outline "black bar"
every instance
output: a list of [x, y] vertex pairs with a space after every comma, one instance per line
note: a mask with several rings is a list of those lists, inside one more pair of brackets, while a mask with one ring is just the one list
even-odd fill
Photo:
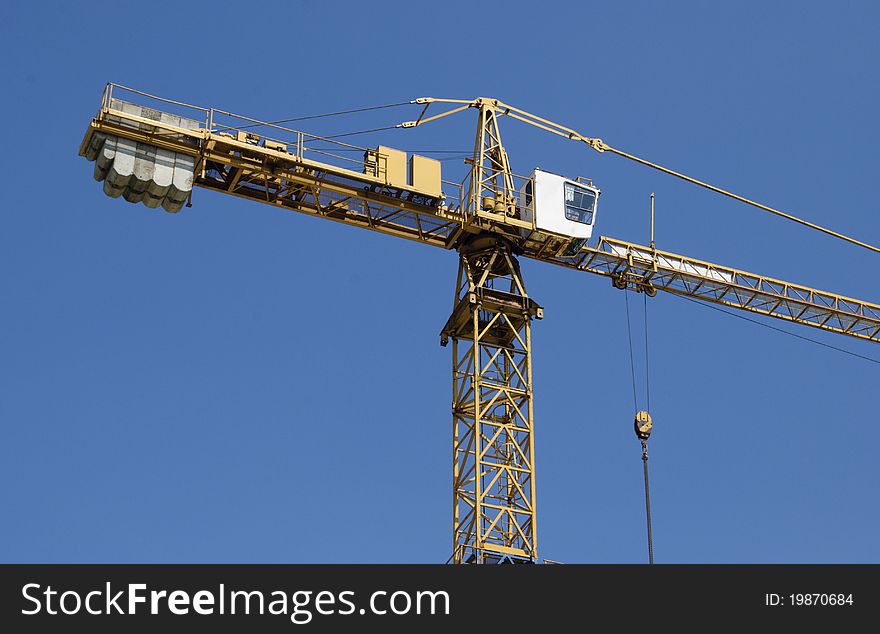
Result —
[[[827, 624], [837, 627], [866, 623], [878, 615], [879, 565], [542, 565], [526, 566], [356, 565], [0, 565], [0, 624], [5, 632], [154, 632], [233, 631], [237, 632], [342, 631], [422, 632], [462, 628], [462, 633], [504, 626], [506, 631], [519, 632], [534, 627], [563, 631], [587, 631], [613, 624], [612, 631], [665, 626], [714, 628], [738, 623], [752, 627], [768, 624]], [[131, 596], [145, 600], [133, 603], [134, 614], [129, 614]], [[258, 592], [247, 597], [232, 592]], [[261, 595], [263, 615], [258, 615]]]

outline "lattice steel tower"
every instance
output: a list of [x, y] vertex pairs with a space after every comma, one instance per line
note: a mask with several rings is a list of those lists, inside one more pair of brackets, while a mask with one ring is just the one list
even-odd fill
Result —
[[537, 544], [534, 465], [534, 431], [530, 319], [542, 317], [542, 308], [527, 295], [518, 262], [506, 240], [485, 234], [470, 240], [461, 246], [454, 309], [441, 334], [441, 344], [453, 341], [453, 562], [458, 563], [484, 563], [508, 560], [533, 561], [537, 559]]

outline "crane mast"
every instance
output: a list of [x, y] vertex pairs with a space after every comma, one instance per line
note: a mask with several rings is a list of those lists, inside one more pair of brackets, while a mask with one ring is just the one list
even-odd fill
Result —
[[[616, 287], [654, 294], [662, 291], [769, 316], [865, 340], [880, 342], [880, 305], [774, 279], [603, 236], [591, 247], [587, 239], [542, 227], [528, 200], [537, 195], [538, 173], [529, 178], [514, 175], [500, 136], [499, 117], [508, 116], [597, 149], [625, 155], [602, 142], [493, 99], [459, 100], [420, 98], [410, 103], [424, 105], [420, 118], [396, 126], [409, 129], [474, 107], [478, 112], [477, 133], [468, 176], [459, 184], [440, 179], [440, 170], [423, 157], [412, 157], [408, 179], [402, 171], [401, 152], [387, 147], [363, 148], [216, 109], [197, 108], [108, 83], [97, 115], [91, 120], [78, 152], [96, 163], [95, 173], [109, 195], [174, 211], [190, 201], [195, 186], [458, 252], [458, 272], [452, 311], [440, 334], [442, 346], [452, 342], [453, 539], [451, 561], [458, 563], [539, 562], [537, 539], [531, 320], [543, 318], [543, 308], [527, 294], [518, 256], [608, 277]], [[120, 92], [165, 104], [160, 111], [118, 98]], [[440, 102], [454, 105], [449, 111], [425, 118], [429, 105]], [[342, 155], [352, 151], [364, 151], [363, 162]], [[171, 116], [165, 109], [185, 109], [189, 116]], [[597, 199], [599, 191], [589, 183], [583, 191]], [[567, 188], [578, 188], [580, 181], [565, 181]]]
[[453, 547], [452, 562], [457, 563], [476, 563], [537, 560], [537, 530], [535, 505], [533, 393], [532, 384], [531, 319], [543, 317], [543, 309], [527, 295], [519, 265], [507, 240], [490, 234], [479, 234], [460, 245], [457, 290], [452, 313], [441, 332], [442, 346], [452, 339], [453, 373]]

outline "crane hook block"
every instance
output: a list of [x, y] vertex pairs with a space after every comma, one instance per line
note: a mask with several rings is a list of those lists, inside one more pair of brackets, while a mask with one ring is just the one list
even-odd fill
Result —
[[652, 429], [652, 419], [650, 415], [647, 411], [638, 411], [635, 416], [634, 421], [634, 427], [637, 437], [641, 440], [647, 440], [650, 436]]

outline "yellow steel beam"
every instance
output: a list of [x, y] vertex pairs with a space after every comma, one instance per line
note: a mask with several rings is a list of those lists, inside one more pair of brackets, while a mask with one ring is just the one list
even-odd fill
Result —
[[612, 278], [621, 288], [625, 285], [650, 292], [660, 290], [780, 319], [862, 339], [880, 342], [880, 305], [779, 280], [611, 238], [602, 237], [597, 246], [584, 248], [575, 258], [539, 258], [545, 261]]

